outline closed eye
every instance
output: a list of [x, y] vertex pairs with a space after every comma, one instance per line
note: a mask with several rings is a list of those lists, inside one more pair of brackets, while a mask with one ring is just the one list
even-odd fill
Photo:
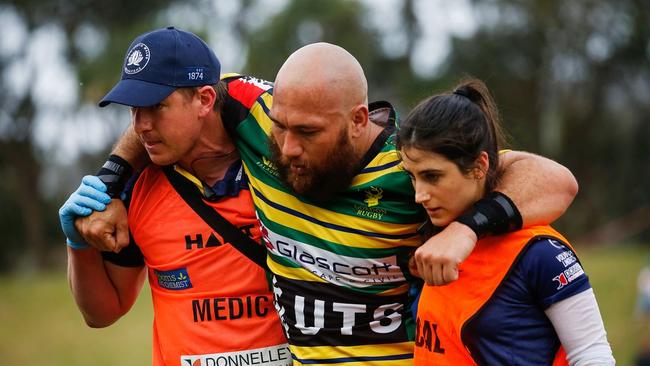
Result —
[[427, 182], [431, 183], [435, 183], [441, 178], [442, 174], [438, 173], [431, 172], [427, 172], [423, 174], [422, 173], [422, 178]]
[[304, 128], [297, 128], [296, 133], [297, 133], [306, 137], [310, 137], [316, 135], [320, 130]]

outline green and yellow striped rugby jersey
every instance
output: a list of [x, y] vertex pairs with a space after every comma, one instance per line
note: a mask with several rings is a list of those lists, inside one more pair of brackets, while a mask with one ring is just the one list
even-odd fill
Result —
[[276, 304], [286, 332], [295, 364], [326, 365], [410, 365], [413, 351], [413, 321], [409, 311], [407, 262], [410, 254], [421, 242], [416, 230], [427, 218], [420, 205], [415, 204], [413, 189], [408, 176], [402, 169], [393, 139], [395, 113], [389, 103], [370, 105], [371, 116], [386, 115], [393, 121], [377, 139], [366, 156], [367, 165], [355, 176], [349, 188], [326, 202], [317, 202], [297, 195], [282, 183], [272, 161], [267, 143], [272, 123], [267, 114], [272, 104], [272, 84], [252, 77], [232, 76], [227, 78], [231, 99], [226, 102], [222, 117], [240, 152], [250, 184], [253, 199], [269, 255], [267, 261], [273, 275]]

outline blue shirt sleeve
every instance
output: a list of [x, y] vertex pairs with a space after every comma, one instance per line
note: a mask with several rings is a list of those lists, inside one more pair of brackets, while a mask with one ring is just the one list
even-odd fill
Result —
[[520, 262], [520, 266], [528, 282], [528, 287], [532, 292], [533, 297], [544, 310], [553, 304], [591, 288], [588, 278], [574, 251], [559, 240], [548, 238], [540, 238], [529, 245]]

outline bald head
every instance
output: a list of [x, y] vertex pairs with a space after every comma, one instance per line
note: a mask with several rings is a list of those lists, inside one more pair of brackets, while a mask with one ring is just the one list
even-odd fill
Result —
[[282, 97], [285, 92], [299, 93], [303, 96], [312, 96], [320, 101], [331, 105], [341, 103], [341, 107], [350, 107], [360, 104], [367, 104], [367, 82], [361, 66], [357, 60], [347, 51], [341, 47], [332, 44], [320, 42], [308, 45], [299, 49], [289, 56], [279, 71], [275, 81], [275, 98]]
[[270, 144], [274, 161], [284, 182], [299, 194], [321, 198], [345, 190], [356, 175], [365, 154], [382, 129], [378, 124], [370, 123], [367, 99], [367, 82], [360, 64], [352, 55], [341, 47], [325, 43], [317, 43], [303, 47], [292, 54], [282, 66], [276, 77], [272, 104], [269, 115], [273, 122], [271, 130], [272, 137]]

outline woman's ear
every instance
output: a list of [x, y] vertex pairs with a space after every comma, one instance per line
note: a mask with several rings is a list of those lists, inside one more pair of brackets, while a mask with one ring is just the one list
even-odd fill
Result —
[[479, 155], [475, 162], [474, 177], [478, 180], [483, 178], [486, 176], [489, 169], [489, 157], [486, 151], [482, 151]]

